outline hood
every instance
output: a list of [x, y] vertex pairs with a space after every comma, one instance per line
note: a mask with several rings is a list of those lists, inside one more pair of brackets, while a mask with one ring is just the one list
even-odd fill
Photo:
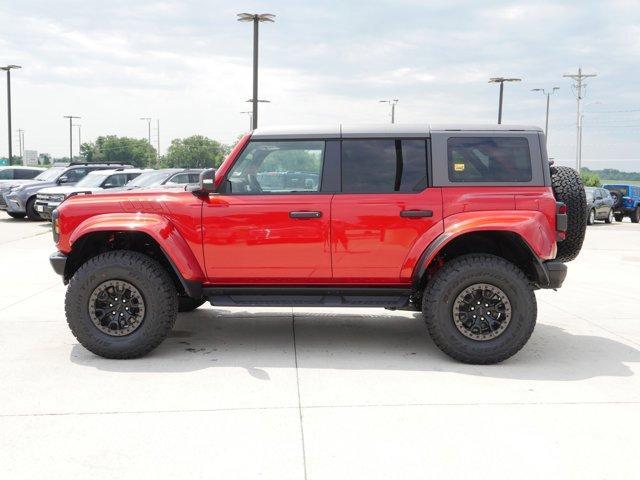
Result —
[[27, 179], [23, 180], [4, 180], [0, 181], [0, 189], [3, 190], [7, 190], [11, 188], [12, 186], [17, 185], [31, 184], [35, 182], [36, 183], [40, 183], [39, 181], [35, 181], [32, 179], [25, 180]]
[[14, 184], [21, 187], [20, 191], [27, 191], [30, 193], [35, 193], [39, 191], [44, 188], [56, 186], [58, 185], [54, 182], [34, 181], [29, 181], [19, 184]]
[[68, 195], [74, 192], [89, 191], [93, 192], [101, 189], [97, 188], [80, 188], [73, 186], [68, 186], [64, 185], [66, 186], [61, 186], [49, 187], [39, 190], [38, 194], [61, 194]]

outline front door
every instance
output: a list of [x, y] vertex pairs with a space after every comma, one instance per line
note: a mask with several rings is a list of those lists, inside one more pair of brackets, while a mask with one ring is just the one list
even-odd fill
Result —
[[247, 145], [221, 184], [221, 193], [210, 196], [203, 206], [203, 243], [206, 271], [209, 281], [218, 285], [269, 284], [290, 284], [327, 283], [331, 281], [331, 254], [329, 240], [331, 194], [320, 193], [325, 144], [322, 140], [301, 140], [279, 141], [253, 140]]

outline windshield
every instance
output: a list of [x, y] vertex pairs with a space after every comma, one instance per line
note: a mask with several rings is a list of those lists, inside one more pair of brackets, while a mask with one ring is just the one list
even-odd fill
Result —
[[48, 182], [56, 180], [66, 169], [66, 167], [53, 167], [44, 171], [37, 176], [35, 180]]
[[141, 188], [146, 187], [159, 185], [161, 184], [172, 175], [176, 172], [172, 172], [155, 171], [153, 172], [143, 173], [131, 181], [127, 183], [127, 187]]
[[106, 175], [102, 174], [92, 174], [90, 173], [76, 184], [76, 187], [99, 187], [107, 177]]

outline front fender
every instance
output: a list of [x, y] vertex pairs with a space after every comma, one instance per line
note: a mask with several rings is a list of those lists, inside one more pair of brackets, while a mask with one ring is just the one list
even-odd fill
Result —
[[470, 212], [465, 212], [449, 216], [444, 219], [443, 232], [431, 242], [413, 266], [406, 264], [403, 270], [411, 268], [413, 279], [420, 277], [428, 265], [444, 247], [456, 238], [468, 233], [483, 231], [498, 231], [515, 233], [526, 243], [534, 254], [541, 260], [550, 260], [555, 258], [557, 251], [556, 232], [544, 214], [538, 211], [511, 211], [492, 211], [488, 216], [486, 211]]
[[145, 233], [155, 240], [175, 269], [177, 274], [186, 280], [191, 281], [203, 282], [205, 278], [201, 267], [192, 251], [182, 236], [169, 219], [160, 214], [142, 213], [114, 213], [110, 214], [102, 214], [90, 217], [81, 222], [73, 231], [68, 238], [68, 245], [59, 244], [59, 249], [65, 253], [71, 251], [73, 244], [90, 233], [108, 231], [121, 232], [132, 231]]

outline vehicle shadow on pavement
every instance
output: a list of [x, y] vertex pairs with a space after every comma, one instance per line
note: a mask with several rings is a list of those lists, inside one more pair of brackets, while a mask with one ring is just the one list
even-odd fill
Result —
[[[349, 314], [304, 312], [295, 314], [295, 338], [298, 367], [303, 369], [384, 370], [440, 372], [450, 372], [468, 375], [510, 379], [564, 381], [606, 376], [632, 376], [633, 372], [626, 364], [640, 361], [640, 351], [621, 342], [600, 336], [574, 335], [555, 325], [538, 324], [529, 343], [514, 357], [498, 365], [481, 366], [460, 364], [438, 350], [429, 337], [420, 314], [383, 314], [373, 310], [371, 314]], [[295, 364], [291, 313], [284, 311], [266, 316], [220, 309], [203, 308], [194, 312], [180, 315], [171, 336], [159, 347], [144, 358], [132, 360], [107, 360], [94, 355], [77, 344], [71, 350], [71, 361], [77, 364], [112, 372], [186, 372], [219, 367], [245, 368], [248, 374], [260, 380], [270, 380], [267, 370], [274, 368], [293, 368]]]

